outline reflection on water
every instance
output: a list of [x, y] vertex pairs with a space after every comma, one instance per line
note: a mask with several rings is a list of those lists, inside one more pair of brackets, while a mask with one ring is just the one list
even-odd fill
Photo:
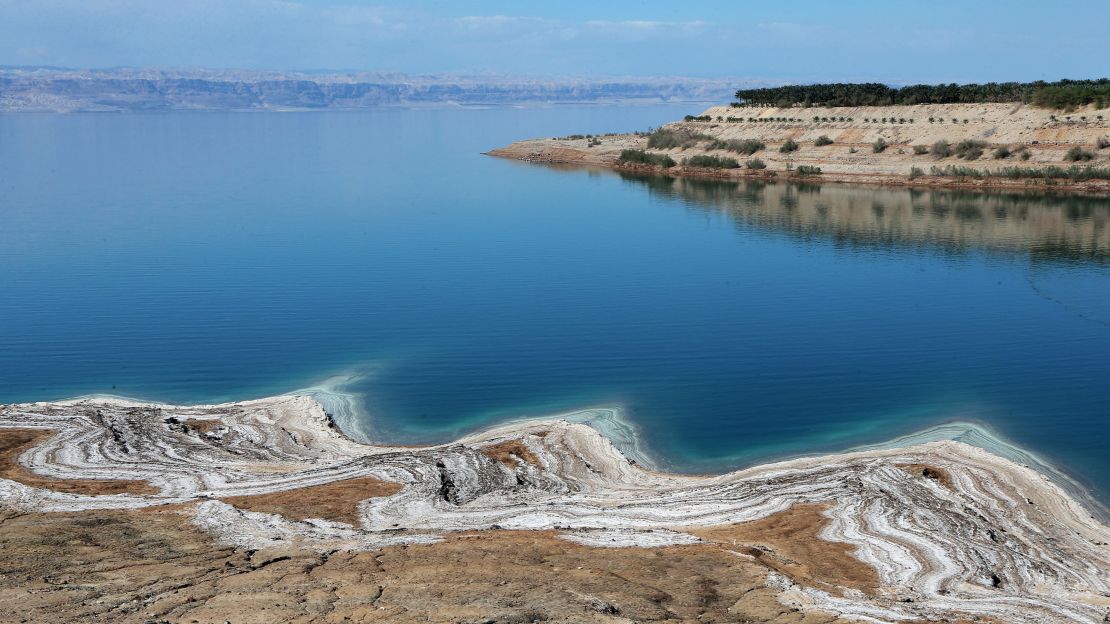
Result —
[[1011, 193], [993, 193], [882, 187], [861, 192], [859, 187], [836, 185], [741, 182], [620, 174], [623, 179], [646, 187], [651, 194], [682, 199], [695, 209], [718, 210], [744, 225], [777, 230], [801, 237], [826, 237], [846, 245], [895, 246], [927, 246], [955, 251], [974, 248], [1000, 252], [1027, 253], [1034, 261], [1110, 262], [1110, 203], [1105, 198]]

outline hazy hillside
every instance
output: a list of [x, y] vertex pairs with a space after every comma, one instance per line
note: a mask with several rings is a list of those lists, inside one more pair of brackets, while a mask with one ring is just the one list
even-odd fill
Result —
[[45, 68], [0, 68], [0, 111], [104, 111], [182, 109], [222, 110], [356, 108], [383, 106], [453, 104], [463, 105], [637, 101], [718, 101], [729, 99], [737, 81], [675, 78], [634, 78], [590, 79], [568, 78], [534, 79], [506, 76], [359, 74], [315, 74], [233, 71], [122, 70], [100, 71], [64, 70]]

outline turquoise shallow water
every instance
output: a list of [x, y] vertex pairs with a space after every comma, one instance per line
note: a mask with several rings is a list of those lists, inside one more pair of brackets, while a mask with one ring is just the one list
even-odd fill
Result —
[[373, 436], [404, 442], [435, 442], [500, 420], [594, 406], [616, 406], [639, 427], [651, 451], [678, 470], [715, 471], [778, 457], [868, 444], [953, 420], [982, 422], [1073, 474], [1104, 503], [1110, 496], [1110, 207], [1106, 200], [819, 186], [747, 185], [629, 177], [605, 172], [555, 169], [485, 157], [479, 153], [518, 138], [645, 128], [702, 109], [698, 104], [612, 108], [363, 111], [355, 113], [0, 116], [0, 401], [51, 399], [100, 392], [186, 403], [238, 399], [289, 391], [353, 369], [365, 375], [348, 388], [361, 398]]

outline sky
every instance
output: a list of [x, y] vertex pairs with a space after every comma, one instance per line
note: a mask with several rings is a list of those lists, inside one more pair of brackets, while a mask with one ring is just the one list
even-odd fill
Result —
[[440, 1], [381, 2], [350, 0], [0, 0], [0, 66], [43, 65], [76, 68], [151, 67], [426, 73], [491, 73], [542, 76], [643, 76], [740, 77], [782, 81], [863, 80], [893, 83], [1027, 80], [1110, 76], [1110, 0], [936, 0], [908, 2], [897, 0], [702, 1], [695, 3], [650, 0]]

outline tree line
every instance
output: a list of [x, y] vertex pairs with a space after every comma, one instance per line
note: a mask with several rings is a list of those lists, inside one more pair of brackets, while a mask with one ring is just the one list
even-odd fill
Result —
[[835, 107], [846, 106], [874, 106], [928, 104], [1022, 102], [1050, 108], [1069, 108], [1095, 103], [1100, 109], [1110, 102], [1110, 78], [1091, 80], [1062, 80], [1054, 82], [1039, 81], [1026, 83], [1012, 82], [977, 84], [912, 85], [901, 87], [893, 87], [880, 83], [837, 83], [802, 85], [737, 90], [735, 95], [739, 105], [770, 106], [785, 107], [798, 105]]

